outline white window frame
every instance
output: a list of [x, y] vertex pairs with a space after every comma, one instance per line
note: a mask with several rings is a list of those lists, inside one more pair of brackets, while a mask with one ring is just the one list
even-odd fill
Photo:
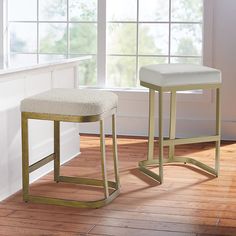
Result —
[[[183, 57], [190, 58], [203, 58], [204, 53], [203, 52], [203, 45], [202, 50], [201, 56], [171, 56], [171, 23], [192, 24], [205, 24], [205, 4], [207, 5], [208, 0], [203, 0], [204, 7], [203, 18], [204, 18], [203, 22], [177, 22], [171, 21], [171, 12], [172, 0], [166, 0], [169, 1], [169, 17], [168, 21], [164, 22], [155, 21], [145, 22], [139, 21], [139, 0], [137, 0], [137, 21], [107, 21], [105, 12], [107, 12], [106, 7], [106, 0], [98, 0], [98, 26], [101, 25], [98, 28], [98, 50], [97, 52], [98, 56], [97, 60], [99, 64], [98, 69], [99, 70], [97, 76], [98, 83], [98, 87], [105, 87], [107, 76], [106, 64], [107, 56], [123, 56], [119, 54], [110, 54], [106, 53], [106, 42], [107, 34], [106, 29], [107, 31], [106, 23], [133, 23], [137, 24], [136, 41], [136, 54], [130, 56], [136, 57], [136, 76], [138, 76], [138, 59], [139, 53], [138, 49], [139, 37], [139, 24], [146, 23], [160, 23], [169, 24], [169, 34], [168, 55], [142, 55], [140, 56], [160, 57], [164, 57], [168, 58], [168, 63], [170, 63], [171, 58], [179, 57], [179, 58]], [[105, 56], [104, 54], [105, 51]]]
[[[75, 21], [71, 21], [69, 17], [69, 0], [66, 0], [67, 10], [67, 16], [66, 20], [59, 20], [61, 21], [53, 20], [40, 20], [39, 17], [39, 1], [41, 0], [36, 0], [37, 2], [37, 15], [35, 20], [28, 21], [20, 20], [15, 20], [11, 21], [7, 20], [7, 24], [12, 23], [32, 23], [37, 24], [37, 51], [35, 52], [18, 52], [14, 54], [18, 54], [35, 55], [37, 56], [37, 64], [41, 63], [40, 62], [40, 55], [63, 55], [67, 57], [65, 58], [70, 58], [71, 55], [86, 56], [84, 55], [95, 56], [98, 54], [86, 54], [74, 53], [70, 53], [70, 33], [69, 28], [71, 23], [85, 24], [89, 23], [93, 24], [97, 24], [97, 21], [79, 21], [81, 20]], [[67, 49], [65, 53], [41, 53], [40, 50], [40, 33], [39, 31], [41, 22], [42, 24], [46, 23], [50, 24], [59, 23], [66, 24], [67, 36], [66, 42], [67, 44]], [[9, 40], [9, 31], [7, 34], [7, 40]], [[7, 61], [7, 66], [9, 66], [9, 60], [8, 58]], [[10, 53], [10, 52], [8, 49], [8, 57], [9, 59]], [[6, 9], [6, 14], [7, 12], [7, 7]], [[5, 0], [3, 1], [7, 1], [9, 0]]]
[[[3, 42], [4, 38], [4, 20], [3, 22], [4, 17], [3, 16], [4, 12], [3, 8], [4, 10], [4, 1], [1, 1], [0, 4], [0, 17], [1, 15], [0, 24], [0, 42]], [[0, 43], [0, 68], [4, 68], [4, 44], [2, 43]]]
[[[88, 22], [91, 23], [97, 23], [97, 80], [97, 87], [104, 87], [106, 76], [106, 62], [107, 58], [106, 51], [106, 23], [107, 21], [105, 11], [106, 13], [106, 0], [98, 0], [98, 11], [97, 15], [98, 17], [97, 22]], [[212, 36], [213, 32], [213, 14], [214, 0], [203, 0], [204, 4], [203, 37], [203, 65], [213, 66], [213, 55], [212, 50], [213, 40]], [[7, 53], [9, 52], [8, 47], [7, 20], [7, 0], [2, 0], [0, 3], [0, 16], [2, 20], [0, 26], [1, 34], [0, 38], [2, 42], [0, 46], [0, 63], [3, 64], [2, 69], [8, 65], [8, 57]], [[180, 97], [184, 100], [200, 102], [213, 102], [212, 92], [205, 90], [202, 95], [196, 94], [182, 93]], [[122, 89], [124, 88], [112, 89], [109, 90], [124, 91], [124, 93], [135, 92], [138, 94], [141, 92], [148, 92], [144, 90], [142, 91], [137, 91], [137, 89]], [[69, 40], [69, 34], [67, 31], [67, 40]], [[68, 17], [66, 23], [69, 24]], [[50, 20], [48, 23], [52, 23]], [[69, 1], [67, 0], [67, 5]], [[75, 23], [80, 23], [79, 21]]]
[[3, 0], [1, 1], [0, 2], [0, 67], [1, 69], [5, 69], [7, 67], [7, 63], [8, 45], [8, 39], [7, 18], [7, 0]]
[[96, 0], [98, 1], [98, 5], [97, 24], [98, 28], [97, 29], [97, 83], [98, 87], [104, 87], [106, 78], [106, 23], [107, 19], [106, 14], [106, 0]]

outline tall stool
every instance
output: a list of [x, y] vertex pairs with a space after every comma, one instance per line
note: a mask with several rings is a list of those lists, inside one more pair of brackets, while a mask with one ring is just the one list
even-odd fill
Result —
[[[116, 127], [116, 112], [118, 99], [116, 95], [110, 92], [102, 91], [71, 89], [53, 89], [25, 99], [21, 102], [22, 122], [22, 158], [23, 180], [23, 198], [26, 202], [31, 201], [31, 202], [51, 204], [77, 207], [88, 208], [99, 208], [109, 203], [119, 195], [119, 186], [118, 161], [117, 152]], [[100, 122], [100, 140], [102, 180], [97, 179], [81, 178], [65, 176], [60, 176], [60, 121], [65, 122]], [[59, 182], [63, 182], [86, 185], [93, 186], [102, 186], [104, 189], [104, 198], [96, 201], [80, 201], [68, 199], [50, 198], [52, 197], [30, 195], [29, 188], [29, 174], [51, 161], [54, 161], [54, 181]], [[28, 128], [28, 120], [31, 119], [54, 121], [54, 153], [29, 166]], [[106, 164], [105, 149], [104, 120], [107, 116], [112, 116], [112, 128], [113, 150], [114, 166], [115, 182], [111, 181], [108, 181]]]
[[[187, 163], [192, 164], [218, 177], [219, 169], [220, 147], [220, 98], [221, 74], [218, 70], [211, 68], [198, 65], [182, 64], [161, 64], [159, 65], [150, 65], [140, 68], [140, 84], [145, 87], [149, 88], [149, 128], [148, 151], [147, 160], [139, 162], [139, 167], [141, 171], [161, 183], [163, 182], [163, 163]], [[214, 136], [176, 139], [176, 91], [192, 90], [196, 90], [198, 89], [212, 89], [216, 90], [216, 128]], [[201, 143], [204, 142], [216, 142], [215, 151], [215, 168], [213, 168], [192, 158], [184, 157], [175, 157], [175, 146], [185, 144]], [[154, 138], [154, 132], [155, 126], [154, 117], [155, 95], [155, 91], [159, 91], [159, 160], [153, 158]], [[163, 94], [166, 92], [170, 92], [171, 99], [170, 100], [170, 112], [169, 135], [169, 139], [163, 139]], [[168, 160], [163, 160], [163, 150], [164, 146], [169, 146]], [[159, 174], [153, 173], [147, 166], [159, 165]]]

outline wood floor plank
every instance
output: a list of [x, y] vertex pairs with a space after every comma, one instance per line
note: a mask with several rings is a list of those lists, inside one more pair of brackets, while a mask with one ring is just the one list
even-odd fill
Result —
[[100, 209], [94, 210], [81, 210], [77, 212], [68, 210], [67, 213], [62, 211], [59, 213], [54, 212], [48, 215], [47, 212], [41, 212], [37, 210], [36, 211], [32, 210], [31, 211], [23, 210], [22, 211], [18, 210], [8, 216], [11, 217], [17, 217], [21, 218], [40, 219], [42, 216], [50, 220], [51, 216], [57, 221], [57, 217], [61, 218], [61, 214], [66, 216], [66, 218], [73, 213], [75, 217], [85, 216], [90, 217], [94, 216], [99, 218], [104, 217], [119, 219], [124, 219], [131, 220], [131, 219], [151, 221], [171, 222], [184, 223], [189, 223], [194, 222], [197, 224], [204, 224], [206, 223], [210, 225], [215, 225], [217, 221], [218, 217], [216, 216], [211, 217], [194, 215], [186, 215], [182, 214], [177, 215], [173, 213], [171, 214], [163, 213], [155, 212], [157, 213], [143, 212], [134, 212], [127, 210], [107, 210], [104, 208]]
[[58, 231], [54, 229], [55, 230], [43, 230], [26, 228], [22, 226], [21, 227], [7, 226], [1, 226], [0, 229], [0, 234], [4, 235], [5, 236], [40, 236], [38, 235], [43, 236], [78, 236], [78, 233], [67, 233]]
[[93, 227], [95, 225], [91, 224], [82, 224], [78, 222], [76, 224], [74, 223], [62, 221], [62, 222], [55, 221], [53, 220], [53, 216], [51, 216], [51, 219], [47, 219], [46, 221], [42, 215], [39, 219], [35, 220], [29, 217], [27, 218], [14, 218], [9, 216], [8, 218], [2, 217], [0, 217], [0, 227], [4, 226], [21, 227], [23, 224], [25, 228], [31, 229], [40, 230], [43, 228], [45, 230], [56, 230], [61, 232], [70, 233], [86, 233], [90, 231]]
[[0, 218], [2, 216], [6, 216], [13, 212], [15, 210], [4, 209], [0, 208]]
[[[23, 219], [18, 221], [23, 223], [26, 222], [34, 227], [32, 221], [37, 223], [39, 221], [43, 218], [45, 221], [50, 222], [49, 227], [53, 227], [55, 224], [61, 226], [65, 225], [65, 229], [64, 227], [63, 230], [73, 231], [73, 227], [70, 228], [70, 225], [74, 226], [78, 223], [102, 225], [107, 225], [117, 227], [125, 227], [150, 230], [149, 229], [161, 231], [165, 230], [175, 232], [190, 232], [188, 233], [197, 232], [205, 232], [211, 228], [211, 232], [215, 227], [211, 227], [202, 225], [201, 226], [195, 225], [191, 225], [180, 223], [174, 223], [176, 224], [165, 222], [157, 221], [124, 219], [90, 216], [89, 217], [83, 216], [79, 216], [75, 214], [74, 215], [70, 214], [70, 215], [50, 213], [50, 214], [35, 212], [27, 213], [24, 211], [17, 211], [16, 214], [12, 214], [10, 218], [12, 222], [13, 221], [17, 221], [17, 219]], [[78, 231], [78, 225], [75, 229]], [[60, 224], [56, 223], [60, 221]], [[0, 225], [2, 224], [0, 220]]]
[[187, 233], [173, 232], [163, 231], [147, 230], [128, 228], [114, 227], [104, 226], [97, 226], [93, 228], [90, 233], [94, 233], [102, 235], [105, 234], [113, 236], [121, 236], [119, 235], [128, 236], [132, 235], [139, 236], [144, 236], [142, 235], [149, 236], [196, 236], [196, 234], [194, 233]]

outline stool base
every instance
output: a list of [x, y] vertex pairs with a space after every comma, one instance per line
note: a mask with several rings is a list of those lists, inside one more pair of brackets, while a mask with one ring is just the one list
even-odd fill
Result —
[[[120, 191], [119, 187], [116, 183], [112, 181], [108, 181], [108, 187], [114, 191], [106, 198], [102, 199], [93, 201], [84, 201], [72, 200], [56, 198], [48, 197], [41, 196], [31, 195], [24, 196], [24, 201], [27, 202], [29, 201], [35, 203], [49, 204], [56, 205], [73, 207], [86, 208], [99, 208], [104, 206], [110, 203], [111, 202], [119, 195]], [[71, 183], [97, 187], [103, 187], [103, 182], [102, 180], [94, 179], [83, 178], [73, 177], [63, 176], [59, 176], [58, 181], [59, 182]]]
[[[29, 202], [49, 204], [85, 208], [99, 208], [108, 204], [118, 196], [120, 192], [120, 186], [118, 166], [117, 144], [116, 129], [116, 120], [115, 111], [111, 111], [112, 119], [112, 134], [113, 146], [112, 144], [113, 154], [114, 170], [115, 182], [108, 180], [106, 162], [105, 140], [104, 125], [104, 114], [97, 116], [88, 117], [52, 115], [36, 113], [32, 113], [22, 112], [22, 168], [23, 176], [22, 174], [23, 190], [23, 199], [25, 202]], [[97, 179], [73, 177], [60, 175], [60, 121], [71, 122], [89, 122], [100, 121], [100, 142], [101, 164], [102, 180]], [[54, 181], [58, 183], [63, 182], [67, 183], [80, 184], [86, 186], [94, 186], [104, 190], [104, 198], [92, 201], [79, 201], [71, 199], [64, 199], [42, 196], [31, 195], [30, 192], [29, 175], [31, 173], [52, 161], [54, 162]], [[43, 158], [39, 161], [29, 166], [29, 153], [28, 130], [28, 120], [32, 119], [54, 121], [54, 152], [48, 156]]]
[[[189, 157], [174, 157], [173, 159], [169, 160], [163, 160], [163, 164], [167, 164], [179, 163], [188, 164], [186, 163], [194, 165], [207, 172], [217, 177], [218, 177], [218, 172], [213, 168], [201, 162]], [[158, 168], [163, 168], [163, 166], [159, 166], [159, 161], [160, 160], [154, 159], [152, 160], [144, 160], [139, 162], [139, 169], [145, 174], [149, 176], [155, 180], [160, 181], [158, 182], [162, 183], [162, 180], [160, 176], [154, 172], [148, 169], [148, 166], [156, 166], [156, 165], [160, 167]]]
[[[220, 133], [221, 127], [220, 116], [221, 112], [220, 99], [220, 84], [196, 85], [201, 89], [216, 89], [215, 116], [215, 135], [211, 136], [207, 136], [190, 138], [184, 138], [176, 139], [176, 107], [177, 103], [176, 101], [177, 91], [181, 91], [187, 89], [192, 90], [197, 87], [191, 85], [182, 88], [177, 86], [169, 87], [164, 87], [153, 86], [152, 84], [142, 83], [141, 81], [141, 85], [149, 88], [149, 117], [148, 140], [148, 147], [147, 160], [139, 162], [139, 169], [146, 174], [161, 183], [163, 182], [163, 163], [186, 163], [194, 165], [218, 177], [219, 173], [220, 147], [221, 136]], [[192, 158], [188, 157], [175, 157], [175, 146], [180, 145], [187, 144], [202, 143], [204, 142], [215, 142], [215, 168], [213, 168]], [[170, 92], [170, 108], [169, 131], [169, 135], [168, 139], [164, 139], [163, 130], [163, 96], [164, 92]], [[155, 91], [158, 91], [159, 104], [158, 109], [158, 129], [159, 127], [158, 136], [159, 155], [158, 159], [154, 159], [154, 144], [155, 122]], [[159, 174], [157, 174], [147, 168], [150, 165], [158, 165], [159, 169]], [[169, 147], [168, 160], [164, 160], [164, 148], [165, 146]]]

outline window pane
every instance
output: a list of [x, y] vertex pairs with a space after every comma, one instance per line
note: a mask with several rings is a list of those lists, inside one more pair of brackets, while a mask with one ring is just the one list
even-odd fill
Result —
[[70, 24], [70, 53], [89, 54], [96, 54], [97, 50], [97, 24], [89, 23], [74, 23]]
[[37, 24], [35, 23], [11, 23], [10, 26], [10, 51], [13, 52], [30, 52], [32, 53], [37, 51]]
[[169, 29], [169, 25], [167, 24], [152, 24], [144, 23], [139, 25], [139, 54], [150, 55], [167, 55], [168, 53], [168, 49]]
[[110, 87], [135, 87], [137, 86], [136, 73], [136, 59], [135, 57], [123, 56], [116, 56], [118, 57], [113, 56], [109, 56], [107, 59], [107, 86]]
[[108, 23], [107, 43], [107, 52], [110, 54], [135, 54], [136, 52], [136, 33], [137, 29], [136, 28], [136, 24], [132, 23], [110, 23], [109, 25]]
[[70, 20], [73, 21], [97, 21], [97, 0], [70, 0], [69, 3], [70, 4], [69, 7]]
[[37, 63], [37, 55], [35, 54], [10, 54], [10, 61], [9, 66], [12, 68], [19, 67], [23, 67], [31, 65], [36, 65]]
[[[144, 66], [154, 64], [164, 64], [168, 63], [168, 57], [145, 57], [141, 56], [140, 58], [139, 56], [138, 64], [139, 62], [138, 76], [139, 78], [139, 72], [141, 67]], [[145, 88], [140, 85], [140, 81], [138, 79], [138, 87]]]
[[39, 25], [40, 45], [40, 52], [43, 53], [57, 53], [66, 54], [67, 52], [67, 35], [66, 24], [62, 23], [42, 23]]
[[55, 20], [58, 21], [62, 21], [67, 19], [67, 0], [40, 0], [39, 3], [39, 18], [40, 20], [51, 21]]
[[203, 13], [203, 0], [172, 0], [172, 21], [185, 21], [183, 22], [190, 21], [202, 21], [203, 16], [202, 11]]
[[167, 0], [139, 0], [139, 20], [142, 21], [169, 21], [169, 1]]
[[107, 20], [110, 21], [136, 21], [137, 19], [137, 0], [107, 0]]
[[58, 61], [64, 59], [66, 59], [66, 55], [61, 55], [45, 54], [40, 54], [39, 57], [39, 63], [45, 63], [49, 62]]
[[180, 57], [172, 57], [170, 61], [172, 62], [170, 63], [185, 63], [196, 64], [200, 64], [198, 65], [202, 64], [202, 58], [196, 58]]
[[152, 64], [164, 64], [168, 63], [168, 58], [166, 57], [139, 57], [139, 68], [142, 68], [140, 67]]
[[24, 20], [25, 21], [32, 21], [37, 19], [37, 0], [8, 0], [8, 17], [10, 21]]
[[[78, 67], [78, 71], [79, 83], [80, 86], [96, 86], [97, 84], [97, 60], [95, 55], [92, 59], [87, 60], [83, 61], [81, 61]], [[80, 55], [70, 55], [70, 58], [78, 57]]]
[[202, 26], [199, 24], [173, 24], [171, 28], [172, 28], [171, 47], [171, 55], [186, 56], [201, 56], [202, 54]]

